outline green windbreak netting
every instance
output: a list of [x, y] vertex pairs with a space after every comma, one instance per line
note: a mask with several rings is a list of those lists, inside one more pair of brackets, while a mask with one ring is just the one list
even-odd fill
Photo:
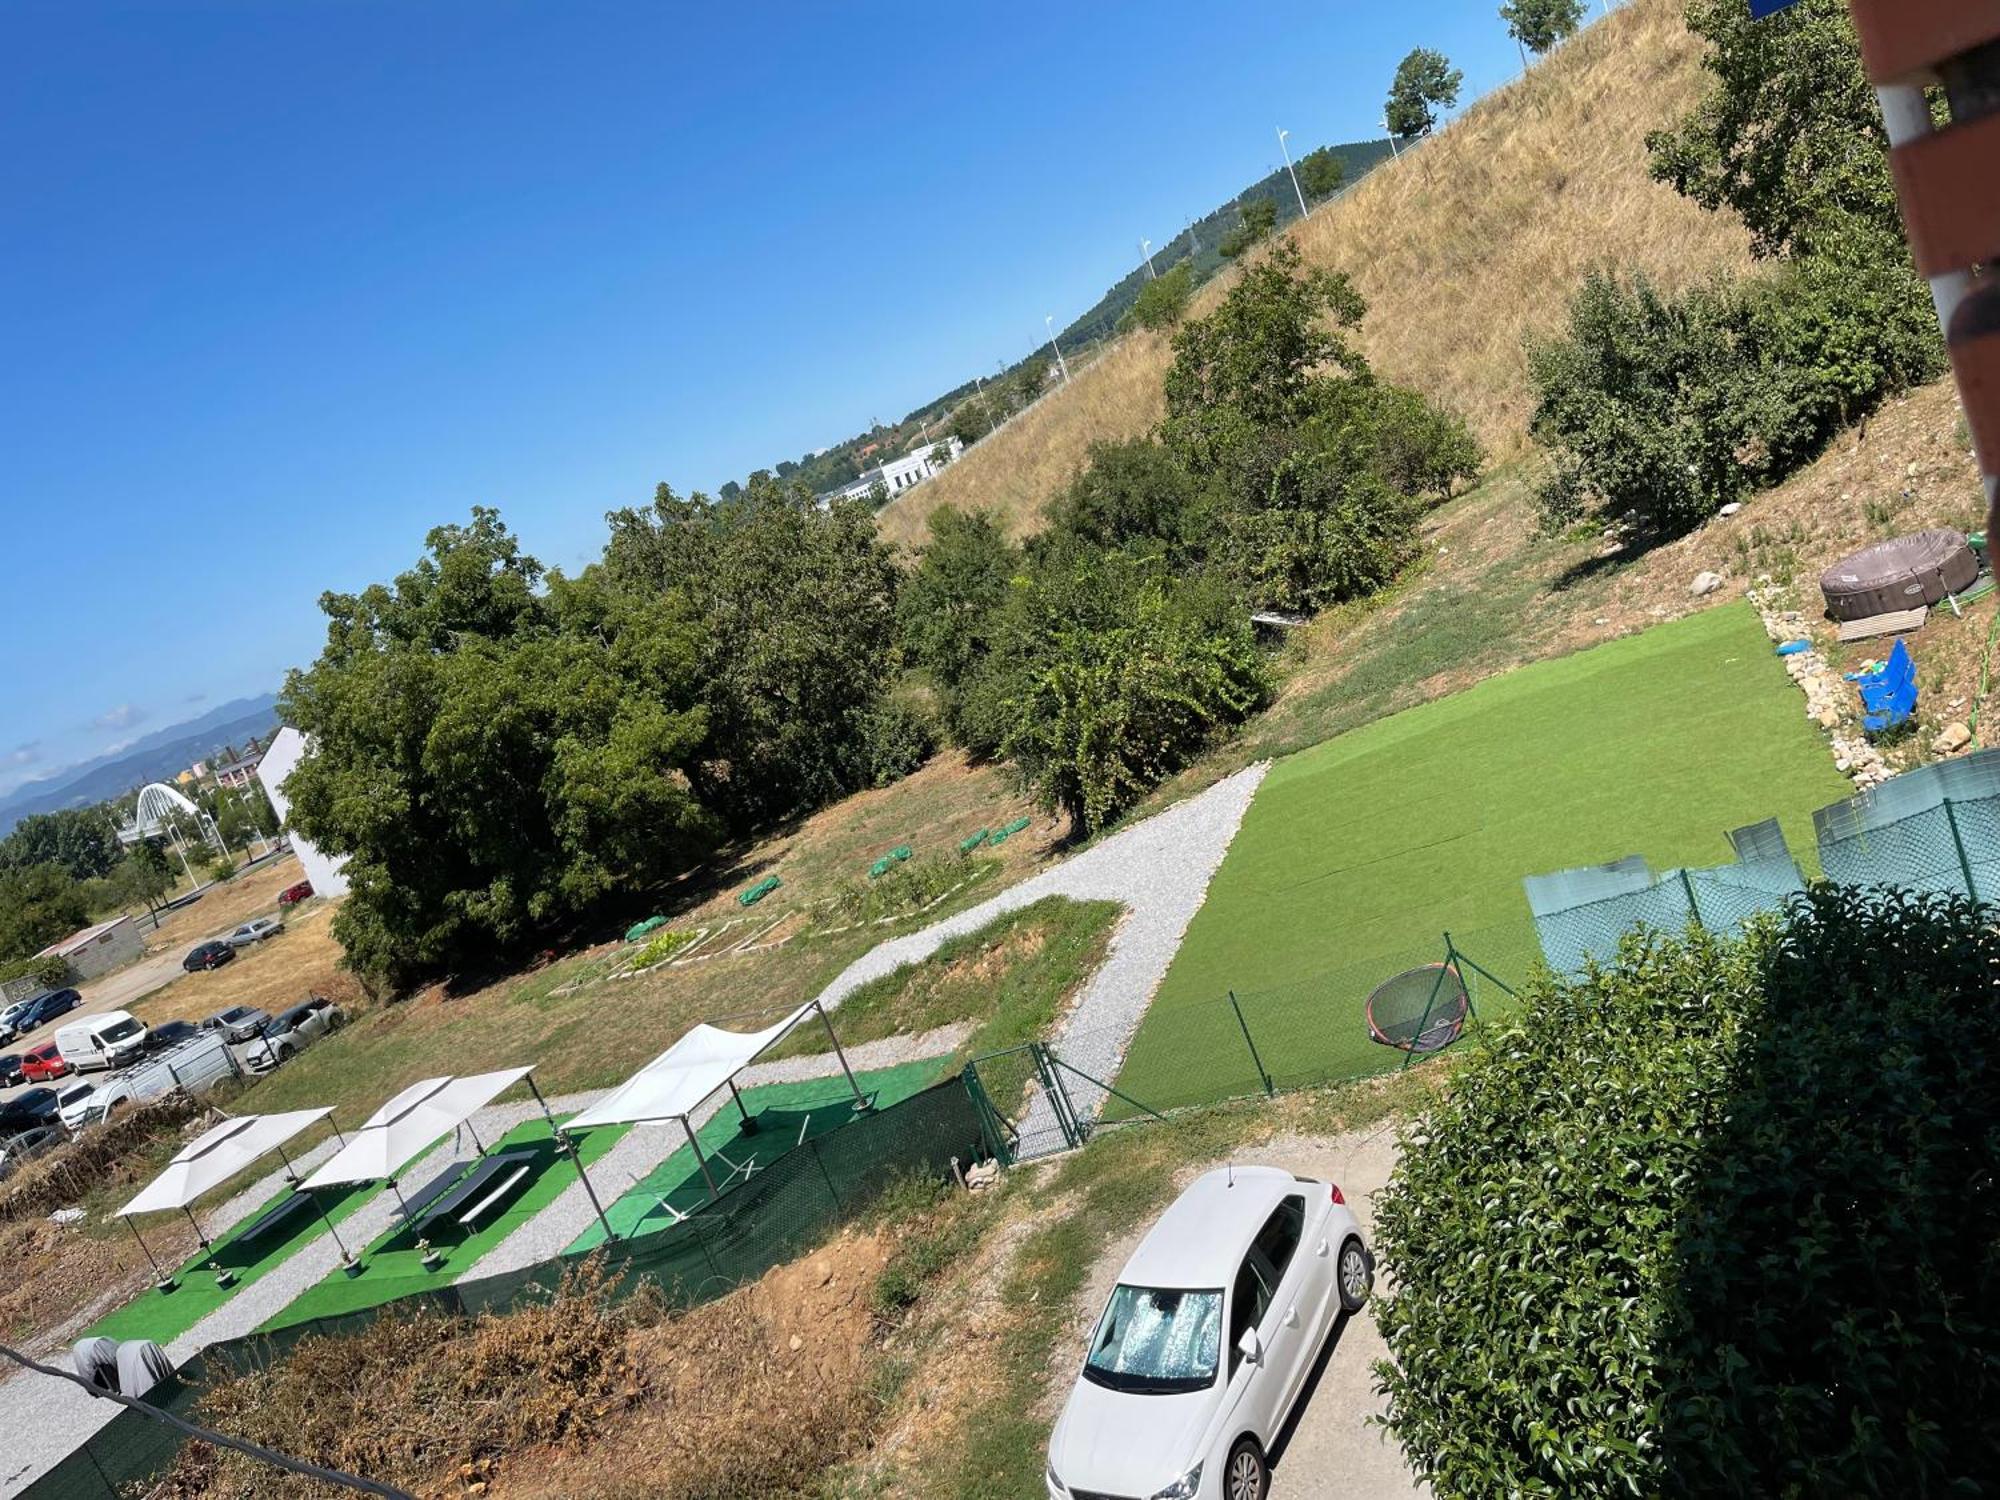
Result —
[[1984, 750], [1910, 770], [1859, 796], [1820, 810], [1814, 819], [1821, 863], [1828, 878], [1848, 884], [1898, 886], [1917, 890], [1958, 894], [1981, 900], [2000, 899], [2000, 750]]
[[[747, 1172], [753, 1175], [800, 1145], [849, 1123], [855, 1117], [854, 1098], [843, 1076], [743, 1089], [740, 1096], [752, 1122], [749, 1128], [733, 1105], [727, 1104], [695, 1133], [719, 1187]], [[678, 1214], [690, 1214], [710, 1197], [708, 1185], [690, 1147], [682, 1145], [641, 1179], [595, 1184], [615, 1233], [624, 1237], [668, 1226]], [[935, 1058], [855, 1075], [864, 1096], [879, 1110], [897, 1104], [938, 1079], [948, 1066], [947, 1059]], [[604, 1227], [595, 1220], [566, 1250], [573, 1254], [587, 1252], [605, 1241]]]
[[[962, 1164], [988, 1156], [979, 1112], [964, 1081], [955, 1077], [812, 1138], [700, 1208], [684, 1223], [616, 1242], [597, 1251], [620, 1276], [613, 1293], [626, 1296], [650, 1282], [684, 1306], [721, 1295], [823, 1241], [831, 1230], [857, 1213], [891, 1180], [904, 1174], [945, 1175], [954, 1157]], [[156, 1393], [158, 1405], [194, 1418], [203, 1387], [210, 1380], [265, 1367], [307, 1338], [357, 1331], [376, 1318], [426, 1307], [453, 1314], [497, 1313], [552, 1293], [587, 1256], [567, 1254], [508, 1275], [432, 1287], [416, 1295], [305, 1320], [214, 1346], [181, 1368], [181, 1382]], [[21, 1493], [33, 1500], [111, 1500], [157, 1477], [171, 1463], [182, 1442], [180, 1434], [137, 1412], [125, 1411]], [[284, 1493], [288, 1480], [274, 1473], [270, 1493]]]

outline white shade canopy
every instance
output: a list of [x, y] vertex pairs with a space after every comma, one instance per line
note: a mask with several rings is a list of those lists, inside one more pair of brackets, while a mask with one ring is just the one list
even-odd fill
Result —
[[678, 1118], [684, 1118], [757, 1056], [770, 1047], [816, 1008], [810, 1001], [770, 1027], [751, 1033], [734, 1032], [698, 1023], [676, 1043], [609, 1095], [565, 1122], [565, 1129]]
[[184, 1147], [161, 1174], [117, 1212], [121, 1216], [183, 1208], [332, 1112], [324, 1107], [263, 1116], [245, 1116], [225, 1120]]
[[320, 1167], [304, 1184], [311, 1189], [388, 1179], [437, 1140], [457, 1128], [500, 1093], [530, 1075], [533, 1067], [523, 1067], [464, 1077], [442, 1077], [423, 1080], [401, 1091], [349, 1136], [345, 1147]]

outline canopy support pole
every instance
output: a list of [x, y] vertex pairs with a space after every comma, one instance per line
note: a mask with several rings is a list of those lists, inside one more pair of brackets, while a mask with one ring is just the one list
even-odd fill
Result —
[[465, 1129], [474, 1141], [478, 1154], [482, 1157], [486, 1154], [486, 1150], [471, 1122], [470, 1116], [464, 1122]]
[[139, 1244], [155, 1275], [156, 1285], [163, 1290], [169, 1289], [175, 1284], [174, 1278], [162, 1271], [156, 1259], [132, 1220], [129, 1216], [121, 1216]]
[[182, 1205], [182, 1210], [188, 1221], [195, 1230], [199, 1241], [204, 1251], [210, 1250], [212, 1247], [210, 1242], [187, 1205]]
[[327, 1113], [327, 1118], [329, 1125], [332, 1129], [340, 1149], [345, 1149], [346, 1143], [344, 1136], [340, 1130], [334, 1117], [333, 1111], [329, 1109]]
[[559, 1127], [546, 1100], [530, 1075], [524, 1079], [549, 1125], [558, 1150], [570, 1156], [576, 1168], [581, 1183], [604, 1230], [608, 1242], [618, 1237], [613, 1229], [589, 1179], [581, 1159], [580, 1149], [572, 1138]]
[[702, 1175], [708, 1187], [711, 1200], [719, 1196], [717, 1187], [706, 1158], [702, 1151], [687, 1115], [679, 1116], [685, 1134], [694, 1154]]
[[333, 1221], [314, 1194], [307, 1191], [306, 1195], [311, 1200], [317, 1214], [321, 1218], [340, 1253], [343, 1264], [351, 1266], [355, 1263], [354, 1258], [341, 1240]]
[[408, 1224], [410, 1220], [409, 1206], [400, 1191], [400, 1185], [396, 1178], [391, 1175], [387, 1180], [399, 1205], [404, 1223]]
[[759, 1128], [756, 1120], [749, 1114], [732, 1076], [727, 1082], [730, 1092], [741, 1117], [744, 1134], [755, 1133]]
[[860, 1089], [831, 1025], [830, 1019], [823, 1005], [815, 1000], [813, 1007], [821, 1021], [855, 1099], [857, 1109], [865, 1110], [869, 1107], [868, 1102]]
[[280, 1146], [273, 1148], [279, 1156], [285, 1168], [286, 1178], [289, 1184], [297, 1190], [301, 1185], [295, 1168]]

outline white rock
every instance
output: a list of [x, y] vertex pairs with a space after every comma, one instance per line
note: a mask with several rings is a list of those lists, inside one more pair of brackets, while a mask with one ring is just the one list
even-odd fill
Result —
[[1836, 771], [1844, 774], [1850, 771], [1851, 762], [1845, 755], [1836, 757], [1835, 766]]
[[1733, 516], [1743, 509], [1742, 502], [1731, 502], [1721, 507], [1718, 514], [1723, 517]]
[[1724, 580], [1719, 574], [1706, 570], [1697, 574], [1690, 587], [1691, 594], [1696, 597], [1702, 597], [1717, 591], [1723, 586]]
[[1971, 735], [1967, 726], [1962, 722], [1954, 721], [1945, 725], [1932, 743], [1933, 752], [1940, 754], [1949, 754], [1961, 749], [1970, 743]]

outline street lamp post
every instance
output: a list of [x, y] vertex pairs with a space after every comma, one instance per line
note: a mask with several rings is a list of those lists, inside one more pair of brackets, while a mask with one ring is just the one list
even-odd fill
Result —
[[1059, 370], [1065, 385], [1070, 377], [1062, 352], [1053, 330], [1052, 315], [1045, 315], [1045, 327], [1047, 328], [1049, 341], [1057, 359]]
[[1296, 174], [1293, 168], [1286, 143], [1288, 132], [1285, 128], [1278, 128], [1277, 133], [1286, 168], [1298, 199], [1301, 217], [1306, 217], [1308, 210]]
[[1397, 146], [1395, 133], [1385, 116], [1382, 122], [1382, 127], [1387, 135], [1392, 148], [1392, 158], [1399, 157], [1399, 150]]
[[1142, 238], [1140, 242], [1143, 256], [1147, 265], [1150, 279], [1157, 279], [1157, 275], [1150, 252], [1150, 240]]

